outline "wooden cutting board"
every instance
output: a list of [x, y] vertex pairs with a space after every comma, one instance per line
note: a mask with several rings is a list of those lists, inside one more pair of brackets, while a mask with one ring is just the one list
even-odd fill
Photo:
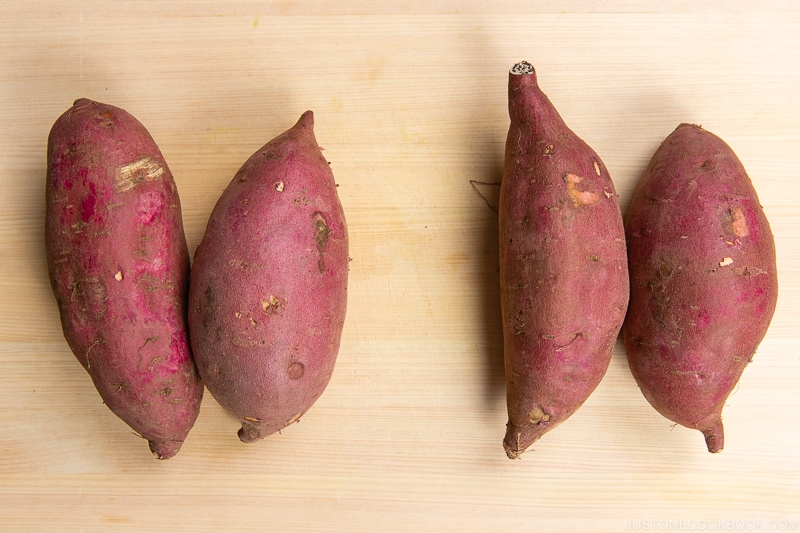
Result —
[[[473, 531], [800, 530], [800, 307], [800, 254], [798, 243], [800, 188], [800, 9], [795, 2], [672, 2], [664, 6], [634, 1], [507, 2], [439, 1], [394, 4], [362, 1], [124, 2], [43, 0], [0, 4], [0, 388], [0, 532], [208, 531]], [[43, 242], [45, 154], [49, 126], [80, 96], [124, 107], [146, 125], [164, 153], [179, 186], [190, 252], [198, 245], [213, 204], [240, 165], [262, 144], [293, 124], [306, 108], [315, 111], [316, 134], [334, 171], [350, 228], [351, 262], [348, 316], [336, 370], [326, 393], [299, 423], [259, 443], [244, 445], [236, 437], [237, 424], [207, 393], [199, 418], [179, 455], [163, 463], [151, 458], [145, 443], [107, 409], [65, 343], [48, 281]], [[771, 329], [725, 409], [726, 450], [709, 455], [699, 433], [673, 425], [648, 406], [630, 375], [620, 342], [603, 383], [579, 411], [516, 462], [507, 460], [500, 445], [506, 422], [497, 272], [497, 220], [485, 201], [495, 203], [508, 122], [506, 94], [507, 68], [524, 58], [536, 65], [541, 85], [574, 131], [595, 148], [609, 168], [625, 212], [635, 185], [657, 145], [681, 122], [699, 123], [732, 145], [752, 178], [776, 236], [781, 294]]]

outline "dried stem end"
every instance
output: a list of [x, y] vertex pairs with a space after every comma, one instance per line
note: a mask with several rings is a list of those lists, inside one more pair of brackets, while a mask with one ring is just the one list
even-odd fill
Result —
[[534, 74], [535, 70], [532, 64], [526, 61], [522, 61], [517, 63], [510, 69], [510, 73], [515, 75], [519, 75]]

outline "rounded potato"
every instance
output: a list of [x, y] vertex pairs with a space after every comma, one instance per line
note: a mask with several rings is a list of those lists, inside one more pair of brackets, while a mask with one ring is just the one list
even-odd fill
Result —
[[634, 193], [626, 220], [631, 286], [630, 306], [624, 326], [625, 345], [630, 368], [646, 399], [667, 419], [703, 432], [709, 452], [722, 451], [724, 441], [721, 413], [726, 400], [765, 335], [775, 309], [778, 289], [775, 249], [772, 233], [754, 188], [739, 159], [723, 140], [698, 126], [683, 123], [665, 139], [652, 158]]
[[313, 114], [309, 111], [302, 115], [296, 125], [261, 148], [242, 166], [218, 200], [195, 256], [191, 279], [189, 320], [191, 340], [200, 373], [213, 397], [242, 423], [239, 436], [243, 443], [261, 439], [298, 420], [324, 392], [334, 369], [345, 317], [349, 257], [347, 227], [331, 169], [317, 144], [313, 130]]

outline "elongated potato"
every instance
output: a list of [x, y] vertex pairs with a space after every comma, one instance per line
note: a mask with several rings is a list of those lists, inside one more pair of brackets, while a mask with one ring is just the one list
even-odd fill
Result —
[[740, 161], [724, 141], [698, 126], [682, 123], [658, 148], [637, 187], [626, 220], [632, 298], [623, 331], [630, 368], [645, 397], [665, 418], [703, 432], [709, 452], [722, 451], [724, 440], [721, 413], [726, 400], [765, 335], [776, 306], [778, 288], [775, 249], [770, 228], [755, 191]]
[[565, 125], [562, 119], [537, 84], [534, 68], [525, 61], [514, 66], [509, 73], [509, 108], [511, 123], [507, 139], [499, 206], [500, 248], [500, 280], [509, 421], [503, 445], [509, 458], [517, 458], [531, 444], [573, 414], [594, 391], [609, 366], [612, 350], [626, 311], [628, 296], [628, 275], [622, 218], [615, 190], [606, 168], [595, 152]]
[[189, 276], [189, 257], [182, 223], [180, 202], [174, 180], [158, 147], [142, 124], [122, 109], [81, 98], [54, 123], [49, 136], [46, 196], [46, 250], [52, 287], [59, 307], [64, 334], [72, 351], [91, 377], [106, 406], [150, 442], [150, 450], [161, 460], [176, 454], [197, 418], [203, 391], [190, 351], [186, 326], [186, 312]]
[[348, 268], [348, 239], [346, 223], [330, 167], [318, 148], [313, 131], [313, 113], [304, 113], [296, 125], [258, 150], [238, 171], [217, 202], [195, 256], [191, 279], [189, 319], [191, 340], [200, 372], [211, 394], [243, 424], [238, 435], [244, 443], [267, 437], [299, 419], [323, 393], [333, 372], [345, 317]]

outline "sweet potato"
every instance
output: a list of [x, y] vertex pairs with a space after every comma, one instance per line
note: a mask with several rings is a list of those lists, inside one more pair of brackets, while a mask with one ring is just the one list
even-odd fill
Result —
[[631, 284], [630, 306], [624, 326], [625, 345], [630, 368], [645, 398], [667, 419], [703, 432], [709, 452], [723, 450], [722, 408], [767, 331], [777, 300], [777, 271], [773, 236], [755, 191], [740, 161], [724, 141], [698, 126], [682, 123], [658, 148], [637, 187], [626, 218]]
[[142, 124], [122, 109], [81, 98], [54, 123], [49, 136], [46, 193], [46, 250], [52, 288], [59, 307], [64, 336], [76, 357], [90, 375], [106, 406], [149, 442], [152, 453], [161, 460], [174, 456], [197, 418], [203, 390], [191, 355], [186, 328], [189, 258], [182, 222], [180, 202], [173, 177], [158, 147]]
[[240, 421], [239, 439], [248, 443], [265, 437], [297, 421], [324, 392], [334, 369], [345, 317], [349, 257], [347, 226], [332, 172], [314, 137], [312, 111], [303, 114], [296, 125], [255, 152], [236, 173], [213, 209], [205, 233], [195, 255], [191, 278], [189, 319], [191, 340], [200, 373], [213, 397]]
[[624, 318], [628, 299], [628, 276], [623, 225], [617, 194], [607, 170], [598, 155], [567, 127], [537, 83], [535, 71], [528, 62], [516, 64], [509, 73], [509, 110], [511, 122], [508, 134], [499, 203], [500, 281], [509, 421], [503, 445], [509, 458], [516, 458], [531, 444], [573, 414], [594, 391], [608, 367], [615, 342]]

